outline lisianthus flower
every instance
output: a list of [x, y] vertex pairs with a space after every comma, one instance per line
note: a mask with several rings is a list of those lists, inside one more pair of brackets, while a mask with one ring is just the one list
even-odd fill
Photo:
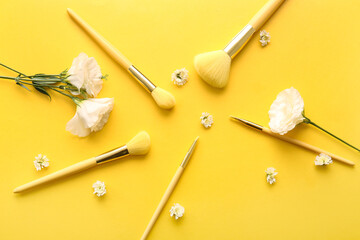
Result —
[[74, 100], [77, 104], [77, 109], [75, 114], [73, 118], [68, 122], [66, 126], [66, 130], [71, 132], [71, 133], [80, 137], [84, 137], [88, 135], [92, 132], [95, 132], [101, 130], [107, 122], [114, 105], [114, 98], [91, 98], [86, 100]]
[[211, 127], [214, 121], [213, 120], [213, 116], [206, 112], [203, 112], [200, 118], [201, 120], [201, 124], [206, 128], [207, 128]]
[[267, 45], [270, 41], [271, 36], [270, 35], [269, 33], [264, 30], [261, 30], [260, 33], [260, 42], [263, 47]]
[[175, 218], [176, 220], [184, 215], [185, 210], [184, 207], [177, 203], [173, 205], [170, 210], [170, 217], [175, 216]]
[[315, 163], [315, 165], [328, 165], [332, 163], [332, 161], [331, 157], [323, 153], [319, 154], [321, 155], [316, 156]]
[[187, 70], [184, 68], [176, 70], [172, 74], [172, 80], [175, 85], [180, 86], [184, 85], [187, 81], [188, 77], [188, 70]]
[[279, 134], [283, 135], [294, 128], [298, 124], [304, 121], [303, 113], [304, 109], [304, 102], [299, 92], [294, 88], [293, 87], [284, 90], [277, 95], [277, 97], [270, 107], [269, 114], [270, 120], [269, 125], [272, 131]]
[[37, 171], [40, 171], [41, 169], [49, 166], [49, 161], [47, 157], [45, 156], [47, 155], [37, 154], [39, 155], [35, 157], [34, 165]]
[[276, 169], [272, 167], [270, 167], [264, 172], [266, 173], [266, 177], [267, 181], [269, 184], [274, 184], [272, 183], [276, 182], [275, 176], [279, 173], [275, 172]]
[[89, 57], [84, 53], [80, 53], [73, 61], [71, 68], [68, 71], [69, 76], [66, 80], [78, 89], [78, 91], [73, 91], [72, 94], [77, 95], [83, 90], [91, 97], [96, 97], [102, 88], [103, 81], [102, 80], [103, 75], [102, 74], [99, 66], [96, 61], [93, 57]]
[[100, 181], [96, 181], [92, 186], [94, 189], [93, 195], [94, 194], [95, 194], [99, 197], [104, 195], [106, 192], [106, 190], [105, 183]]
[[293, 87], [284, 90], [277, 95], [277, 97], [270, 107], [269, 114], [270, 120], [269, 125], [272, 132], [282, 135], [286, 134], [287, 132], [291, 130], [297, 125], [301, 123], [305, 123], [310, 124], [314, 126], [340, 141], [353, 148], [360, 152], [360, 149], [357, 148], [341, 139], [313, 122], [304, 114], [304, 102], [299, 92], [294, 88]]

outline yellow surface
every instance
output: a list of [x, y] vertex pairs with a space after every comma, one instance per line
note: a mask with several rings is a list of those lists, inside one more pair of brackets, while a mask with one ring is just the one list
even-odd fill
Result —
[[[264, 27], [271, 35], [271, 44], [262, 49], [257, 34], [233, 61], [229, 85], [222, 90], [210, 88], [198, 78], [192, 65], [193, 57], [199, 53], [223, 48], [264, 4], [266, 0], [239, 1], [229, 0], [174, 1], [160, 0], [105, 0], [38, 1], [17, 0], [2, 2], [0, 10], [0, 61], [26, 73], [58, 73], [71, 65], [72, 59], [82, 52], [94, 57], [109, 76], [99, 97], [115, 97], [115, 106], [108, 123], [102, 131], [81, 139], [65, 131], [66, 122], [73, 116], [75, 108], [71, 101], [54, 93], [52, 102], [39, 93], [27, 91], [6, 80], [0, 80], [0, 99], [2, 115], [0, 125], [1, 161], [0, 188], [0, 240], [21, 239], [139, 239], [173, 175], [195, 137], [200, 136], [199, 144], [177, 187], [150, 235], [149, 240], [192, 239], [359, 239], [360, 193], [360, 172], [358, 166], [352, 167], [337, 163], [324, 168], [314, 166], [314, 154], [256, 132], [228, 119], [230, 113], [267, 126], [268, 119], [267, 111], [278, 92], [291, 86], [297, 88], [304, 98], [307, 116], [355, 145], [360, 146], [359, 82], [360, 51], [358, 26], [360, 22], [360, 2], [356, 0], [341, 1], [329, 0], [287, 0]], [[147, 130], [152, 140], [152, 149], [146, 157], [133, 157], [104, 165], [25, 194], [16, 195], [11, 192], [17, 186], [103, 152], [126, 142], [140, 130]], [[161, 110], [147, 93], [103, 52], [71, 21], [66, 12], [67, 6], [72, 8], [132, 61], [155, 83], [173, 93], [178, 101], [172, 112]], [[359, 154], [310, 126], [298, 126], [290, 135], [354, 161], [360, 166]], [[190, 72], [189, 82], [180, 89], [170, 82], [171, 72], [185, 66]], [[51, 161], [48, 169], [37, 172], [32, 161], [38, 153], [46, 154]], [[171, 219], [168, 211], [174, 202], [184, 205], [186, 213], [181, 220]], [[108, 193], [100, 199], [92, 194], [92, 184], [97, 180], [105, 181]], [[214, 115], [215, 123], [211, 129], [204, 129], [198, 118], [204, 110]], [[264, 170], [268, 167], [275, 167], [279, 173], [275, 185], [266, 183]], [[9, 71], [1, 69], [0, 75], [11, 75]]]

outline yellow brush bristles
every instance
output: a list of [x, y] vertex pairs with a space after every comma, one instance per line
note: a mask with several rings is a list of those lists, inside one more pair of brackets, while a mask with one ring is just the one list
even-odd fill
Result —
[[143, 155], [147, 153], [149, 151], [151, 143], [150, 141], [150, 137], [148, 133], [144, 131], [143, 131], [139, 133], [126, 144], [128, 150], [131, 156], [132, 155]]
[[151, 94], [158, 106], [159, 106], [164, 109], [170, 109], [174, 107], [175, 105], [175, 99], [173, 95], [165, 90], [158, 87], [156, 87], [151, 93]]
[[202, 79], [210, 85], [217, 88], [221, 88], [225, 87], [228, 81], [229, 77], [230, 68], [231, 62], [231, 57], [227, 53], [222, 50], [210, 52], [200, 54], [194, 57], [194, 61], [195, 69]]

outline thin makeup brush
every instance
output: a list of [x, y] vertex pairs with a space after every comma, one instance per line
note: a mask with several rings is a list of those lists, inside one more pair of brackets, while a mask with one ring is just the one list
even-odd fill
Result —
[[230, 116], [231, 118], [257, 130], [258, 130], [271, 136], [279, 139], [293, 144], [309, 150], [319, 154], [323, 153], [329, 156], [333, 159], [338, 161], [352, 166], [356, 164], [355, 163], [342, 157], [336, 155], [324, 150], [301, 141], [296, 139], [291, 138], [274, 133], [269, 129], [249, 121], [232, 116]]
[[167, 202], [175, 188], [187, 164], [190, 159], [195, 147], [199, 137], [197, 137], [194, 142], [193, 142], [184, 159], [176, 172], [163, 196], [148, 225], [146, 229], [141, 238], [141, 240], [145, 240], [148, 236], [155, 223], [162, 211]]
[[67, 11], [69, 15], [92, 39], [111, 57], [119, 64], [124, 68], [149, 92], [159, 107], [166, 109], [172, 109], [175, 105], [175, 99], [172, 94], [157, 86], [153, 83], [134, 66], [128, 59], [99, 34], [89, 25], [82, 19], [72, 10], [68, 7]]
[[19, 193], [33, 188], [55, 180], [72, 174], [77, 173], [90, 168], [121, 158], [131, 155], [142, 155], [147, 154], [150, 148], [150, 138], [147, 132], [142, 131], [133, 138], [125, 145], [102, 154], [96, 157], [91, 158], [80, 162], [58, 171], [23, 185], [18, 187], [13, 190], [14, 193]]
[[217, 88], [221, 88], [225, 87], [228, 82], [230, 70], [231, 61], [240, 51], [245, 45], [252, 36], [270, 17], [280, 6], [285, 0], [270, 0], [251, 20], [231, 41], [223, 50], [219, 50], [200, 54], [194, 57], [194, 62], [195, 68], [197, 72], [204, 81], [210, 85]]

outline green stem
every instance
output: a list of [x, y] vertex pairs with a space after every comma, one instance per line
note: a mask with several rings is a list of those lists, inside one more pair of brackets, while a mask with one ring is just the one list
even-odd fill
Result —
[[16, 78], [14, 77], [0, 76], [1, 79], [7, 79], [12, 80], [16, 80]]
[[38, 84], [38, 86], [43, 86], [53, 89], [51, 88], [56, 88], [68, 91], [76, 91], [79, 89], [75, 88], [71, 88], [64, 86], [66, 87], [62, 87], [65, 85], [59, 85], [61, 86], [57, 85], [42, 85]]
[[74, 99], [78, 99], [78, 98], [65, 93], [56, 89], [51, 89], [53, 90], [68, 97], [72, 99], [74, 102]]
[[22, 79], [20, 80], [31, 81], [36, 81], [41, 82], [39, 81], [48, 82], [62, 82], [64, 81], [58, 78], [37, 78], [35, 77], [31, 79]]
[[304, 116], [305, 120], [304, 122], [308, 124], [310, 124], [316, 127], [326, 133], [338, 140], [342, 142], [352, 148], [360, 152], [360, 149], [359, 149], [343, 140], [331, 133], [326, 130], [310, 120], [310, 119]]
[[60, 77], [60, 75], [58, 74], [37, 74], [28, 76], [29, 77]]
[[0, 64], [0, 65], [6, 68], [19, 74], [26, 77], [28, 76], [20, 72], [5, 65], [1, 63]]
[[39, 81], [48, 82], [62, 82], [62, 80], [57, 78], [53, 79], [49, 79], [39, 78], [40, 79], [34, 78], [33, 79], [23, 78], [12, 77], [4, 76], [0, 76], [0, 79], [6, 79], [13, 80], [17, 81], [15, 80], [26, 81], [36, 81], [41, 82]]
[[[45, 87], [47, 87], [51, 89], [57, 91], [53, 88], [56, 88], [69, 91], [77, 91], [78, 89], [76, 88], [62, 87], [63, 85], [60, 86], [56, 85], [40, 84], [36, 84], [36, 81], [42, 81], [46, 82], [47, 81], [54, 82], [56, 81], [54, 80], [31, 80], [27, 79], [19, 78], [12, 77], [0, 76], [0, 79], [4, 79], [13, 80], [18, 82], [22, 84], [34, 86]], [[24, 82], [25, 81], [31, 81], [32, 83]], [[66, 96], [73, 97], [73, 96], [66, 94]], [[59, 93], [61, 93], [65, 95], [65, 93], [61, 92]], [[61, 80], [57, 81], [56, 82], [61, 82]], [[35, 81], [35, 83], [32, 82], [33, 81]]]

